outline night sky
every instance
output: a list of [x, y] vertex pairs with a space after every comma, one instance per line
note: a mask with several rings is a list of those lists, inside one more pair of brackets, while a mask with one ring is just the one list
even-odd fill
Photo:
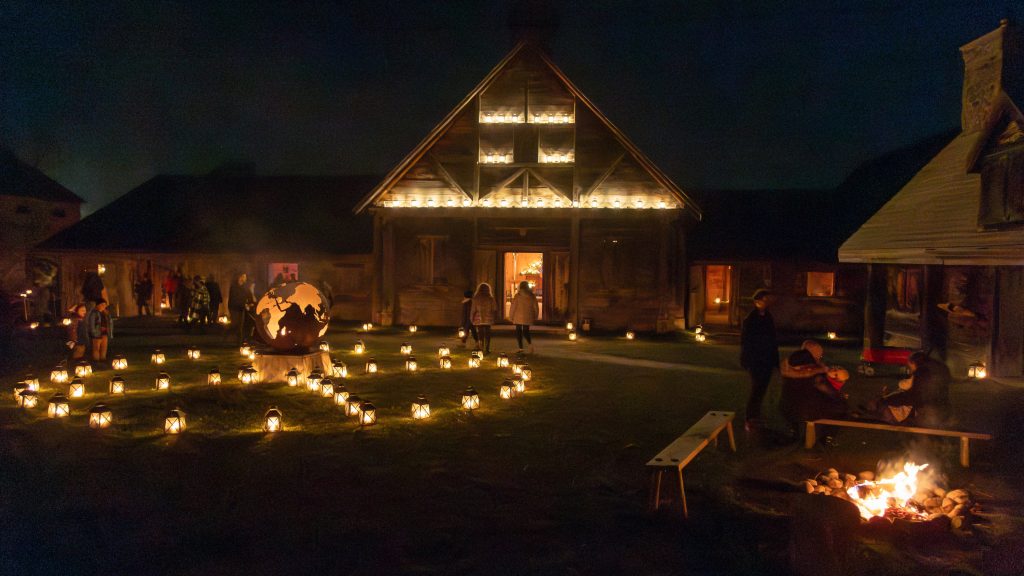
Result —
[[[199, 2], [3, 0], [0, 4], [0, 141], [87, 200], [88, 213], [158, 173], [203, 173], [227, 161], [252, 161], [261, 173], [383, 173], [403, 157], [513, 46], [507, 21], [511, 0], [479, 1], [360, 0], [331, 2], [204, 0]], [[698, 2], [588, 0], [552, 3], [561, 21], [552, 45], [552, 58], [598, 107], [684, 188], [832, 187], [862, 161], [959, 125], [959, 100], [962, 78], [958, 46], [997, 27], [1002, 17], [1019, 21], [1024, 10], [1013, 0], [982, 2], [913, 1]]]

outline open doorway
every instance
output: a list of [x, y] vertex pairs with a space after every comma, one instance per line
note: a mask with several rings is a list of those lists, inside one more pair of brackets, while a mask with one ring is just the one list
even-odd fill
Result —
[[508, 320], [512, 299], [515, 295], [521, 280], [529, 283], [540, 304], [540, 314], [537, 319], [542, 321], [544, 314], [544, 254], [537, 252], [505, 252], [503, 263], [503, 280], [502, 287], [503, 317]]
[[730, 301], [732, 290], [731, 266], [721, 265], [707, 265], [705, 275], [705, 309], [704, 313], [705, 323], [712, 324], [726, 325], [729, 323]]

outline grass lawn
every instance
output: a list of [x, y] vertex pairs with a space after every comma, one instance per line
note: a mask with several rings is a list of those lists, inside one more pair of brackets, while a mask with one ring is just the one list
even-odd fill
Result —
[[[894, 434], [854, 430], [841, 435], [839, 448], [828, 453], [746, 436], [737, 421], [738, 454], [709, 448], [685, 470], [691, 518], [683, 523], [674, 509], [647, 515], [645, 462], [710, 410], [742, 410], [747, 388], [745, 374], [737, 370], [735, 344], [592, 337], [571, 345], [556, 337], [539, 338], [527, 395], [510, 401], [498, 399], [498, 387], [508, 371], [495, 368], [492, 354], [479, 370], [465, 368], [468, 350], [453, 347], [456, 370], [439, 371], [435, 352], [440, 342], [455, 343], [448, 330], [422, 327], [416, 335], [381, 330], [360, 336], [381, 365], [381, 374], [362, 375], [362, 357], [351, 353], [354, 328], [335, 325], [329, 335], [333, 356], [349, 364], [348, 390], [376, 404], [379, 424], [362, 430], [329, 401], [279, 383], [240, 387], [234, 376], [242, 360], [235, 345], [218, 335], [188, 336], [167, 323], [124, 321], [110, 351], [129, 358], [127, 397], [104, 395], [110, 367], [87, 379], [88, 397], [72, 401], [73, 416], [64, 422], [45, 418], [45, 401], [54, 391], [44, 380], [61, 353], [59, 340], [40, 333], [22, 343], [13, 367], [0, 374], [0, 389], [8, 391], [30, 370], [44, 382], [40, 409], [18, 409], [7, 391], [0, 401], [0, 574], [335, 574], [451, 573], [462, 574], [786, 574], [793, 484], [830, 466], [854, 472], [908, 452], [925, 453], [944, 471], [952, 487], [968, 487], [983, 504], [988, 520], [970, 532], [929, 547], [908, 547], [882, 541], [859, 540], [856, 551], [863, 574], [975, 573], [1016, 575], [1024, 571], [1020, 482], [1023, 391], [988, 382], [955, 383], [952, 397], [963, 427], [999, 433], [997, 441], [973, 445], [971, 470], [957, 468], [954, 442], [923, 443]], [[573, 351], [689, 364], [701, 370], [649, 368], [575, 358]], [[102, 432], [86, 428], [86, 411], [98, 400], [112, 407], [116, 427]], [[167, 352], [171, 391], [153, 391], [156, 368], [147, 359], [155, 347]], [[188, 432], [179, 436], [162, 435], [162, 416], [177, 405], [188, 414]], [[865, 400], [895, 378], [855, 379], [848, 385], [855, 400]], [[263, 434], [261, 416], [272, 404], [283, 412], [285, 432]], [[428, 395], [433, 416], [424, 422], [410, 419], [410, 403], [420, 393]], [[481, 409], [470, 414], [460, 409], [460, 394], [468, 384], [481, 394]], [[423, 370], [404, 373], [399, 344], [410, 341]], [[206, 386], [206, 373], [216, 365], [225, 377], [222, 387]], [[842, 348], [829, 354], [853, 369], [856, 353]], [[194, 344], [203, 349], [200, 361], [185, 360], [185, 347]], [[512, 352], [513, 338], [502, 334], [493, 350]], [[772, 414], [778, 386], [774, 382], [765, 410]]]

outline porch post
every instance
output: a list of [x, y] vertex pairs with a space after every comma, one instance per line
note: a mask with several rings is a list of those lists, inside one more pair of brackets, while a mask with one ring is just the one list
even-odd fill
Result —
[[867, 264], [867, 284], [866, 288], [863, 342], [865, 348], [879, 348], [884, 346], [884, 336], [887, 290], [887, 267], [883, 264]]
[[580, 219], [575, 210], [571, 222], [570, 251], [570, 282], [569, 305], [568, 317], [576, 326], [580, 326], [579, 287], [580, 253]]
[[920, 326], [922, 348], [931, 351], [935, 359], [946, 360], [946, 328], [938, 311], [937, 305], [939, 304], [943, 274], [943, 269], [941, 265], [924, 265], [923, 270], [923, 283]]

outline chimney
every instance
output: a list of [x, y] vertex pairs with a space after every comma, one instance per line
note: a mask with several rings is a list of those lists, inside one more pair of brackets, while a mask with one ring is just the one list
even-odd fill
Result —
[[987, 129], [997, 120], [1004, 92], [1010, 86], [1016, 85], [1019, 74], [1018, 66], [1007, 66], [1020, 59], [1018, 55], [1006, 52], [1018, 47], [1012, 41], [1012, 28], [1008, 20], [1003, 19], [998, 28], [974, 40], [960, 48], [964, 64], [964, 80], [962, 96], [962, 131], [968, 133]]

